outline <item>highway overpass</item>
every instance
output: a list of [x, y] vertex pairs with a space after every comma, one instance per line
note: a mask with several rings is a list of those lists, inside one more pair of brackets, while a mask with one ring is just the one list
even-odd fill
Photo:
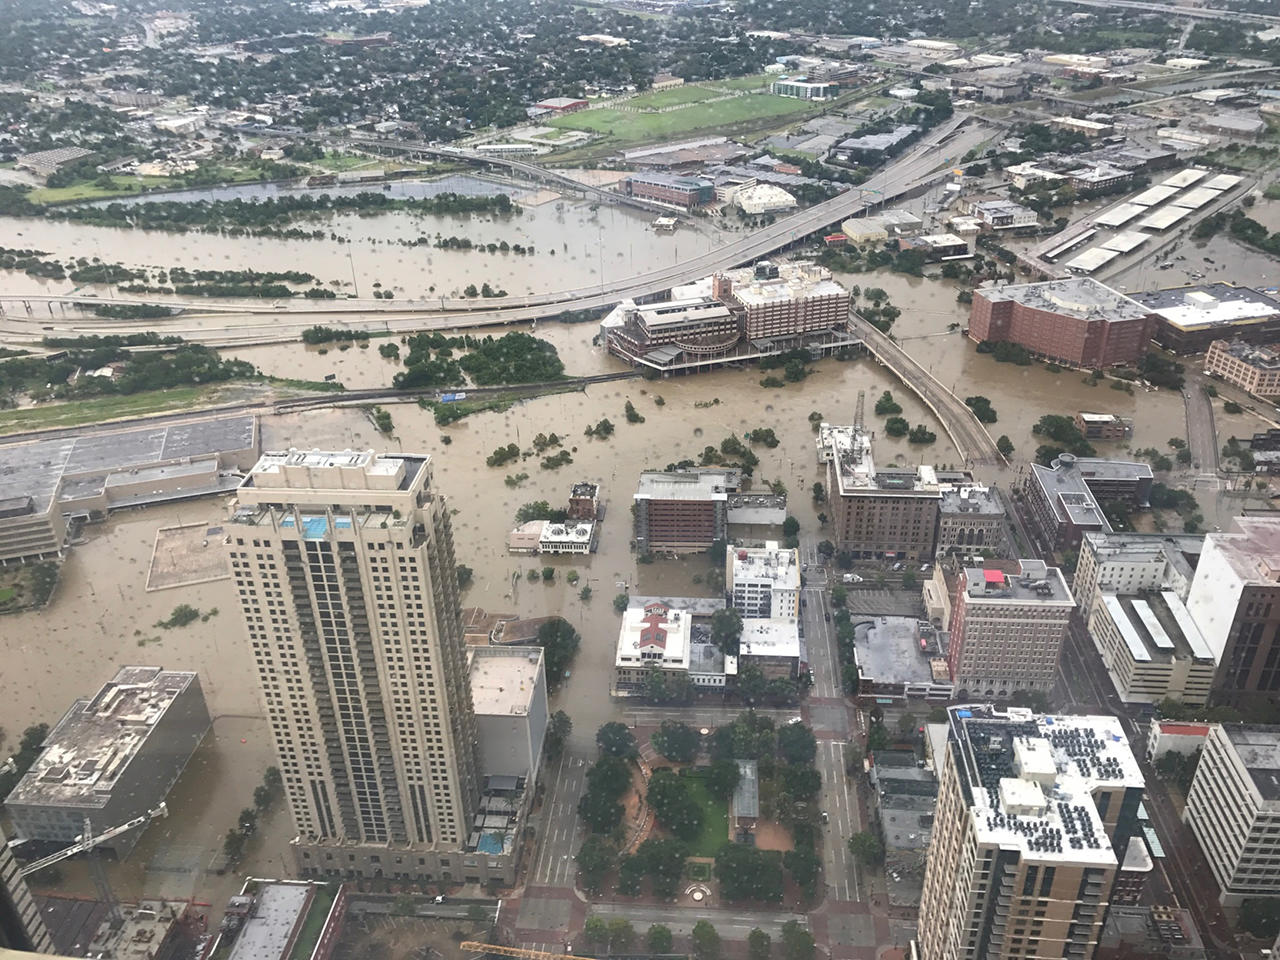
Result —
[[79, 316], [64, 310], [66, 306], [140, 302], [136, 300], [76, 296], [52, 297], [0, 296], [0, 337], [10, 342], [37, 343], [42, 337], [154, 330], [216, 345], [276, 342], [297, 339], [304, 328], [319, 323], [375, 332], [403, 333], [434, 329], [446, 330], [537, 320], [559, 312], [608, 308], [621, 300], [653, 294], [773, 254], [843, 221], [943, 179], [964, 152], [981, 142], [983, 135], [962, 115], [951, 118], [862, 185], [680, 263], [633, 276], [621, 283], [496, 300], [362, 301], [309, 301], [299, 298], [271, 304], [213, 304], [206, 301], [164, 301], [192, 312], [161, 320], [123, 321]]

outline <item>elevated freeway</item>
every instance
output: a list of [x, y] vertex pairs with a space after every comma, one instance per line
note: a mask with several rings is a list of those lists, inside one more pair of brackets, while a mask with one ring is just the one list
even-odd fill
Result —
[[1194, 7], [1181, 4], [1158, 3], [1147, 0], [1055, 0], [1059, 2], [1110, 9], [1119, 8], [1164, 15], [1211, 20], [1234, 20], [1274, 26], [1280, 26], [1280, 15], [1272, 15], [1206, 7]]
[[851, 321], [851, 330], [860, 337], [865, 348], [879, 362], [887, 368], [931, 410], [968, 466], [982, 465], [1005, 466], [1008, 460], [1002, 455], [985, 427], [968, 406], [911, 357], [890, 337], [856, 314]]
[[191, 312], [157, 320], [125, 321], [81, 316], [70, 308], [140, 301], [70, 295], [58, 297], [0, 296], [0, 339], [12, 343], [37, 344], [42, 337], [131, 332], [154, 330], [214, 345], [243, 345], [296, 340], [304, 328], [320, 323], [373, 332], [402, 333], [435, 329], [446, 330], [538, 320], [561, 311], [591, 310], [610, 307], [623, 299], [649, 295], [773, 254], [843, 221], [923, 188], [947, 175], [958, 157], [983, 138], [965, 114], [951, 118], [860, 187], [776, 221], [769, 226], [672, 265], [634, 276], [620, 283], [495, 300], [359, 301], [305, 301], [300, 298], [271, 304], [212, 304], [207, 301], [165, 301]]

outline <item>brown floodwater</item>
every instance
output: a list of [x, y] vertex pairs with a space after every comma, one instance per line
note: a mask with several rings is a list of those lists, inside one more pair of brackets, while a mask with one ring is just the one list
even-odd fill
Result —
[[[672, 234], [658, 234], [649, 227], [653, 217], [629, 208], [564, 198], [525, 207], [520, 215], [505, 218], [486, 215], [442, 216], [397, 212], [374, 217], [339, 215], [315, 221], [316, 227], [348, 238], [349, 242], [232, 237], [210, 233], [175, 234], [33, 219], [6, 220], [6, 246], [41, 250], [58, 259], [86, 257], [138, 267], [275, 271], [299, 270], [312, 273], [323, 286], [369, 299], [376, 289], [393, 291], [400, 300], [461, 296], [466, 285], [487, 283], [516, 295], [608, 285], [709, 251], [725, 235], [708, 220]], [[466, 237], [477, 243], [516, 243], [536, 249], [532, 256], [400, 245], [423, 236]], [[17, 271], [1, 271], [9, 294], [60, 295], [78, 288], [70, 279], [55, 281], [32, 277]], [[93, 285], [105, 294], [110, 287]]]
[[[394, 437], [383, 438], [359, 409], [324, 410], [263, 419], [263, 448], [324, 447], [427, 451], [437, 458], [436, 484], [452, 501], [458, 559], [476, 572], [465, 603], [524, 616], [564, 615], [582, 634], [582, 650], [554, 702], [575, 718], [576, 736], [588, 741], [600, 723], [625, 716], [607, 694], [618, 621], [611, 602], [623, 583], [633, 594], [702, 594], [711, 563], [703, 556], [638, 564], [630, 549], [630, 502], [638, 472], [699, 455], [703, 447], [757, 427], [772, 427], [782, 442], [773, 451], [758, 445], [755, 484], [781, 479], [790, 493], [791, 511], [809, 531], [819, 524], [809, 490], [825, 474], [818, 468], [808, 417], [814, 410], [835, 423], [853, 419], [858, 391], [866, 392], [868, 413], [882, 390], [891, 389], [910, 421], [929, 423], [940, 439], [926, 448], [877, 435], [875, 453], [883, 462], [955, 464], [956, 451], [920, 403], [871, 360], [842, 363], [828, 359], [804, 383], [764, 390], [757, 370], [729, 370], [661, 382], [627, 381], [523, 402], [506, 411], [474, 415], [441, 429], [417, 404], [393, 404]], [[226, 516], [227, 500], [221, 499], [122, 513], [86, 531], [90, 542], [72, 549], [54, 604], [44, 612], [8, 617], [0, 644], [8, 665], [0, 682], [0, 723], [13, 739], [30, 722], [55, 722], [74, 697], [94, 691], [120, 664], [145, 662], [198, 670], [215, 720], [215, 736], [201, 749], [172, 797], [170, 819], [152, 826], [133, 858], [112, 868], [121, 892], [222, 899], [233, 881], [205, 875], [203, 868], [273, 758], [258, 699], [257, 682], [229, 580], [148, 593], [143, 589], [155, 530], [174, 523], [215, 522]], [[1105, 409], [1136, 418], [1134, 442], [1103, 451], [1119, 454], [1128, 446], [1158, 446], [1184, 432], [1182, 400], [1169, 391], [1133, 395], [1081, 384], [1081, 374], [999, 364], [946, 327], [964, 318], [951, 286], [887, 273], [854, 277], [863, 286], [882, 286], [904, 311], [895, 331], [912, 352], [944, 382], [989, 397], [1000, 415], [993, 433], [1007, 433], [1022, 452], [1034, 449], [1030, 427], [1042, 413]], [[512, 557], [504, 548], [515, 510], [529, 500], [564, 504], [572, 482], [585, 479], [600, 483], [607, 506], [598, 552], [587, 558]], [[296, 344], [237, 351], [261, 366], [308, 377], [332, 370], [351, 386], [384, 384], [397, 367], [370, 349], [320, 354]], [[537, 456], [495, 470], [483, 464], [492, 449], [513, 441], [527, 449], [536, 433], [559, 433], [575, 462], [558, 470], [542, 470]], [[556, 343], [571, 373], [593, 373], [614, 363], [589, 343], [594, 325], [543, 325], [537, 332]], [[250, 872], [287, 873], [288, 817], [282, 813], [268, 820], [244, 868]], [[155, 627], [180, 602], [219, 613], [171, 632]], [[1239, 511], [1239, 500], [1200, 494], [1210, 526]], [[1220, 434], [1251, 432], [1257, 418], [1243, 415], [1219, 418]], [[612, 440], [589, 440], [583, 429], [606, 415], [617, 425]], [[558, 571], [553, 583], [529, 583], [525, 574], [548, 564]], [[82, 871], [73, 865], [64, 888], [88, 891]], [[623, 408], [629, 398], [647, 420], [627, 425]], [[520, 472], [530, 475], [514, 489], [503, 478]], [[572, 569], [582, 578], [571, 588], [565, 577]], [[589, 602], [578, 598], [584, 584], [594, 591]]]

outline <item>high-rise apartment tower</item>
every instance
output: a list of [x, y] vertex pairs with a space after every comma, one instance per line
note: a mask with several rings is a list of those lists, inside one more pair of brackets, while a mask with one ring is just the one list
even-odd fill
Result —
[[479, 794], [474, 717], [465, 656], [449, 513], [442, 497], [432, 489], [432, 462], [427, 455], [292, 450], [264, 454], [242, 482], [231, 532], [231, 563], [296, 828], [295, 853], [303, 875], [436, 879], [461, 878], [463, 863], [450, 857], [465, 850]]
[[924, 877], [919, 919], [919, 956], [925, 960], [1090, 960], [1097, 946], [1116, 880], [1134, 836], [1141, 837], [1137, 816], [1145, 782], [1118, 719], [1102, 716], [1038, 716], [1025, 709], [975, 705], [949, 707], [945, 746], [935, 750], [939, 792]]

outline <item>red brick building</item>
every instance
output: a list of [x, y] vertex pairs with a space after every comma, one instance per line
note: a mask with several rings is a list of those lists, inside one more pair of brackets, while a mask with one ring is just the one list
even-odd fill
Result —
[[1135, 363], [1145, 352], [1154, 329], [1154, 320], [1141, 305], [1091, 278], [1074, 278], [1037, 283], [983, 288], [974, 292], [968, 335], [975, 342], [1010, 342], [1020, 345], [1032, 353], [1069, 366], [1092, 369]]

